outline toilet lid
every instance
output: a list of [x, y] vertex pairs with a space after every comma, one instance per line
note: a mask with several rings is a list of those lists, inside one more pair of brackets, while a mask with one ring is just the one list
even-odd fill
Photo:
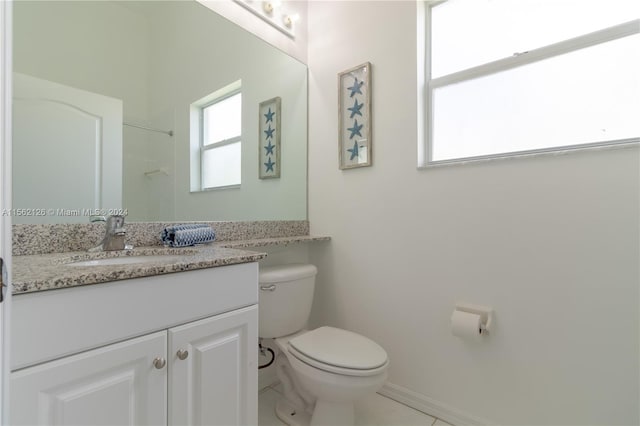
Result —
[[373, 341], [356, 333], [336, 328], [325, 326], [303, 334], [290, 340], [289, 344], [298, 352], [318, 362], [342, 368], [361, 370], [370, 370], [383, 366], [387, 361], [387, 354], [385, 350]]

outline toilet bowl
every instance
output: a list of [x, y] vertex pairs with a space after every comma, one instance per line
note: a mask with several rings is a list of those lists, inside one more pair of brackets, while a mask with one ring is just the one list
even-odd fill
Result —
[[389, 362], [385, 350], [372, 340], [353, 332], [326, 326], [311, 330], [304, 329], [311, 307], [316, 270], [313, 265], [286, 265], [261, 269], [260, 273], [259, 326], [259, 337], [274, 338], [279, 351], [276, 361], [276, 372], [283, 386], [283, 396], [276, 406], [276, 413], [281, 420], [290, 425], [354, 425], [354, 401], [376, 392], [386, 380]]

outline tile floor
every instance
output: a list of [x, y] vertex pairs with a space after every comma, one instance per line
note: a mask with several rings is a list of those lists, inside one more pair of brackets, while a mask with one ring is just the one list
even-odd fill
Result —
[[[453, 426], [447, 423], [378, 394], [374, 394], [360, 402], [356, 406], [356, 425], [362, 426]], [[275, 410], [276, 400], [281, 396], [279, 384], [261, 390], [259, 396], [259, 401], [258, 422], [259, 426], [284, 426], [285, 424], [276, 417]]]

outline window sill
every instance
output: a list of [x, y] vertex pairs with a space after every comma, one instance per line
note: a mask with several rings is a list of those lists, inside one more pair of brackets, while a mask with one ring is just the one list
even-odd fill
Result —
[[241, 188], [241, 184], [235, 184], [237, 185], [232, 185], [224, 186], [209, 188], [205, 188], [197, 190], [192, 190], [189, 192], [193, 194], [198, 193], [202, 193], [211, 192], [230, 189], [237, 189]]
[[499, 161], [512, 160], [524, 158], [568, 155], [579, 152], [590, 151], [596, 151], [628, 148], [633, 147], [638, 147], [640, 143], [639, 137], [622, 141], [617, 141], [607, 144], [582, 145], [576, 146], [569, 146], [561, 148], [554, 148], [501, 154], [446, 160], [432, 161], [430, 162], [420, 161], [417, 166], [417, 170], [424, 170], [449, 166], [460, 166], [468, 164], [475, 164]]

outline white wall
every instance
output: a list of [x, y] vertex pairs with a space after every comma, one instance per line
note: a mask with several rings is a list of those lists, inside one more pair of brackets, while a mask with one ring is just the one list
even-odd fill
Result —
[[[320, 267], [312, 322], [344, 327], [371, 337], [388, 350], [391, 361], [388, 389], [414, 392], [413, 398], [453, 422], [552, 425], [564, 424], [638, 424], [639, 332], [639, 149], [614, 149], [420, 170], [416, 169], [417, 118], [416, 3], [412, 1], [378, 2], [315, 2], [309, 3], [309, 57], [310, 79], [309, 213], [312, 234], [331, 235], [331, 244], [310, 248], [311, 261]], [[373, 167], [342, 171], [338, 170], [336, 73], [367, 61], [372, 62], [373, 94]], [[449, 320], [456, 300], [493, 306], [496, 313], [494, 333], [482, 344], [468, 344], [449, 334]]]

